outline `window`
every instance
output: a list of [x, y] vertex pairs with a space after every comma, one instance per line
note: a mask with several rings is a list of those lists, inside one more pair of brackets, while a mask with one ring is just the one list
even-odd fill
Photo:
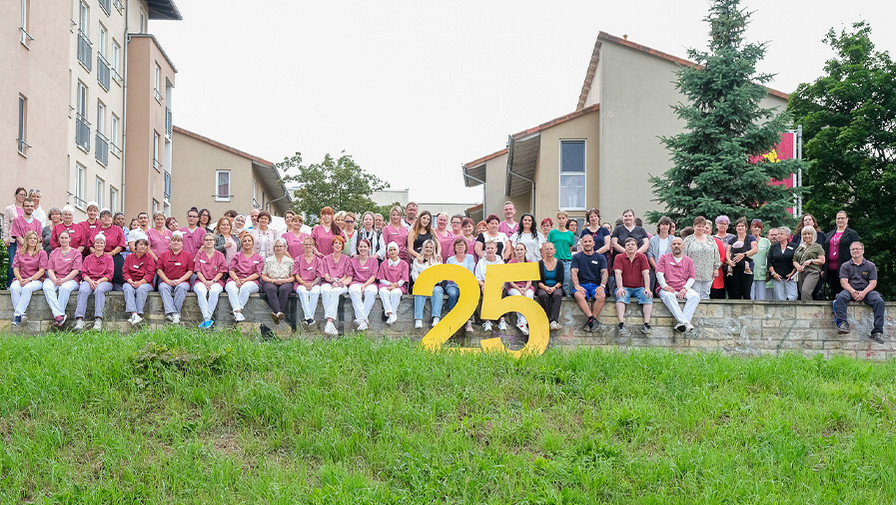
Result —
[[122, 79], [120, 71], [121, 51], [121, 47], [119, 43], [112, 38], [112, 43], [110, 59], [110, 64], [112, 71], [112, 76], [116, 82], [120, 84], [122, 83]]
[[138, 27], [139, 29], [139, 33], [146, 33], [147, 29], [146, 24], [146, 14], [141, 10], [140, 9], [139, 16], [139, 22]]
[[120, 119], [112, 112], [111, 117], [110, 136], [112, 153], [116, 156], [121, 156], [121, 150], [119, 146], [119, 139]]
[[32, 147], [26, 142], [27, 126], [27, 98], [22, 95], [19, 95], [18, 100], [18, 138], [17, 136], [18, 152], [25, 156], [27, 148]]
[[99, 208], [102, 209], [104, 208], [103, 198], [105, 191], [105, 183], [101, 178], [97, 177], [96, 180], [96, 187], [95, 200]]
[[85, 36], [89, 36], [89, 8], [87, 4], [82, 0], [79, 6], [79, 31], [85, 35]]
[[215, 201], [230, 201], [231, 197], [230, 190], [230, 170], [216, 170], [216, 184]]
[[560, 158], [560, 208], [577, 210], [584, 209], [586, 204], [586, 140], [561, 140]]
[[106, 49], [108, 41], [108, 31], [101, 22], [99, 25], [99, 38], [97, 50], [98, 54], [104, 57], [106, 56]]
[[76, 163], [76, 175], [74, 197], [76, 206], [80, 208], [84, 207], [86, 203], [84, 199], [86, 171], [86, 168], [79, 163]]
[[89, 152], [90, 146], [90, 124], [87, 119], [88, 88], [79, 79], [77, 87], [76, 130], [76, 142], [79, 147], [86, 152]]
[[110, 194], [109, 207], [113, 212], [113, 213], [119, 210], [118, 205], [118, 194], [119, 194], [118, 190], [110, 185]]
[[161, 71], [160, 67], [157, 62], [155, 65], [155, 80], [154, 95], [157, 100], [160, 104], [162, 100], [162, 96], [160, 91]]
[[30, 0], [21, 0], [21, 24], [20, 28], [21, 36], [21, 43], [27, 47], [29, 43], [33, 39], [28, 32], [29, 28], [30, 14]]
[[89, 9], [86, 3], [82, 0], [79, 4], [79, 26], [77, 46], [77, 57], [79, 62], [88, 72], [92, 70], [92, 45], [89, 38]]
[[159, 202], [155, 199], [153, 199], [152, 202], [152, 214], [153, 214], [159, 210]]
[[97, 113], [96, 132], [99, 134], [105, 135], [105, 119], [106, 107], [101, 101], [97, 101]]
[[159, 133], [154, 131], [153, 136], [153, 161], [152, 159], [153, 166], [157, 171], [161, 171], [162, 165], [159, 160], [160, 141], [160, 137]]
[[95, 143], [95, 155], [98, 162], [104, 166], [108, 166], [108, 162], [109, 146], [108, 139], [105, 134], [105, 123], [106, 107], [102, 102], [98, 100], [97, 105], [96, 136]]

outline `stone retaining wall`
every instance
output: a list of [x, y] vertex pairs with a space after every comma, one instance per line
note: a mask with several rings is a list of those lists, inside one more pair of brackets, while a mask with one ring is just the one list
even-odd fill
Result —
[[[640, 333], [642, 318], [639, 306], [629, 306], [626, 315], [632, 336], [617, 336], [615, 303], [608, 302], [600, 318], [605, 328], [600, 332], [588, 333], [580, 330], [585, 318], [570, 299], [565, 299], [561, 311], [561, 329], [551, 333], [550, 346], [596, 346], [609, 348], [658, 347], [681, 351], [711, 351], [752, 356], [787, 352], [823, 356], [844, 355], [872, 360], [883, 360], [896, 357], [896, 321], [893, 317], [896, 304], [888, 302], [884, 345], [869, 341], [872, 319], [871, 309], [863, 304], [850, 303], [849, 312], [852, 334], [837, 335], [830, 302], [794, 303], [708, 300], [701, 303], [694, 318], [695, 331], [681, 335], [670, 328], [675, 322], [664, 305], [656, 298], [652, 319], [654, 331], [649, 337]], [[273, 326], [264, 295], [253, 295], [244, 311], [248, 321], [239, 324], [234, 321], [225, 293], [221, 295], [215, 314], [216, 328], [237, 326], [243, 333], [254, 334], [269, 330], [283, 338], [321, 335], [323, 316], [322, 307], [318, 307], [315, 326], [311, 328], [295, 323], [296, 314], [302, 314], [297, 298], [293, 295], [287, 321]], [[0, 297], [0, 330], [35, 334], [55, 330], [50, 312], [42, 292], [35, 292], [29, 307], [27, 322], [17, 329], [11, 326], [12, 310], [9, 292], [1, 292]], [[413, 298], [405, 295], [400, 306], [398, 322], [390, 328], [380, 320], [381, 306], [378, 298], [371, 314], [369, 336], [422, 338], [429, 327], [419, 330], [413, 328]], [[480, 339], [501, 336], [509, 348], [518, 349], [527, 341], [511, 323], [509, 331], [486, 335], [478, 324], [472, 334], [460, 331], [446, 345], [478, 346]], [[104, 329], [125, 333], [133, 330], [127, 322], [122, 292], [112, 292], [107, 295]], [[148, 297], [144, 327], [155, 328], [170, 324], [164, 317], [161, 299], [158, 293], [151, 293]], [[182, 316], [182, 325], [195, 327], [202, 320], [194, 294], [190, 293], [185, 303]], [[338, 327], [341, 333], [354, 331], [351, 300], [345, 295], [340, 303]], [[71, 318], [74, 312], [76, 292], [69, 301], [67, 313]], [[88, 306], [86, 321], [92, 321], [93, 301]], [[429, 306], [427, 302], [425, 320], [429, 320]], [[65, 324], [70, 329], [74, 318]]]

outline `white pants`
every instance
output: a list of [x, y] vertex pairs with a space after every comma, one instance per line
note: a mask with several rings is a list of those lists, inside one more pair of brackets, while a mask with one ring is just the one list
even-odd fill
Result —
[[25, 314], [33, 292], [42, 289], [42, 281], [34, 280], [26, 282], [24, 286], [20, 285], [19, 280], [15, 280], [10, 286], [11, 301], [14, 309], [14, 316], [21, 316]]
[[397, 315], [402, 295], [402, 291], [399, 287], [391, 290], [387, 287], [381, 287], [379, 290], [379, 294], [381, 299], [384, 312], [388, 315], [393, 314]]
[[782, 280], [781, 281], [775, 280], [772, 281], [774, 294], [774, 300], [779, 301], [796, 301], [798, 292], [797, 289], [797, 283], [793, 279], [789, 280]]
[[303, 285], [299, 285], [296, 289], [304, 315], [304, 319], [314, 319], [315, 312], [318, 304], [318, 300], [320, 296], [321, 290], [319, 285], [312, 286], [310, 290]]
[[43, 284], [43, 289], [48, 305], [52, 312], [54, 317], [64, 315], [65, 311], [71, 292], [79, 288], [78, 281], [72, 279], [63, 283], [63, 284], [57, 287], [51, 279], [46, 279]]
[[710, 292], [713, 281], [711, 280], [709, 281], [695, 281], [692, 287], [698, 294], [700, 300], [705, 300], [710, 298]]
[[754, 281], [752, 287], [751, 294], [751, 298], [754, 300], [764, 301], [769, 300], [773, 300], [774, 294], [772, 289], [766, 287], [767, 283], [765, 280], [759, 281]]
[[220, 295], [224, 289], [220, 283], [213, 283], [210, 288], [206, 288], [205, 284], [201, 282], [194, 283], [193, 291], [197, 294], [197, 301], [205, 321], [206, 320], [212, 320], [218, 301]]
[[327, 319], [336, 319], [338, 312], [339, 297], [349, 290], [345, 287], [335, 287], [332, 285], [327, 283], [322, 285], [320, 289], [322, 302], [324, 307], [325, 317]]
[[660, 298], [679, 323], [690, 323], [693, 316], [700, 301], [700, 295], [693, 289], [688, 289], [686, 293], [686, 302], [683, 312], [678, 303], [677, 293], [668, 292], [664, 290], [660, 290]]
[[252, 281], [245, 282], [241, 287], [237, 288], [235, 281], [231, 280], [226, 283], [225, 289], [227, 293], [230, 304], [234, 312], [242, 310], [248, 302], [250, 294], [259, 292], [259, 286], [256, 282]]
[[367, 321], [375, 301], [377, 292], [376, 288], [373, 284], [369, 285], [362, 291], [362, 284], [355, 284], [350, 286], [348, 291], [351, 298], [356, 320], [361, 321]]
[[[523, 292], [521, 290], [514, 288], [507, 290], [508, 296], [525, 296], [529, 298], [534, 300], [534, 291], [530, 289]], [[517, 313], [517, 324], [528, 324], [527, 320], [522, 313]]]

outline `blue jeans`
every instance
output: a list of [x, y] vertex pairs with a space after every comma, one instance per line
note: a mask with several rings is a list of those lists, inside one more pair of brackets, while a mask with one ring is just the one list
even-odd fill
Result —
[[[432, 317], [441, 317], [441, 309], [443, 302], [444, 291], [442, 287], [437, 284], [433, 289], [433, 294], [431, 298], [431, 313]], [[414, 300], [414, 320], [423, 319], [423, 311], [426, 299], [431, 297], [415, 295]]]
[[7, 290], [11, 285], [15, 278], [13, 270], [13, 262], [17, 248], [17, 243], [15, 239], [12, 239], [11, 244], [7, 248], [8, 267], [7, 278]]
[[446, 314], [450, 312], [455, 306], [459, 297], [459, 290], [458, 286], [454, 283], [449, 283], [445, 289], [445, 293], [448, 297], [447, 304], [447, 310]]

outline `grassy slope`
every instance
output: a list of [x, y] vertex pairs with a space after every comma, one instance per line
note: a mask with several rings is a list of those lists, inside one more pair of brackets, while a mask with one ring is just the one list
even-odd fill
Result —
[[[47, 335], [39, 338], [3, 336], [0, 349], [0, 501], [116, 502], [431, 503], [892, 503], [896, 494], [896, 424], [896, 363], [874, 364], [839, 358], [828, 361], [795, 357], [744, 359], [717, 355], [552, 350], [540, 357], [517, 361], [501, 356], [424, 353], [408, 342], [371, 343], [355, 337], [333, 342], [251, 342], [236, 334], [173, 331], [124, 336], [92, 333]], [[204, 356], [231, 349], [218, 370], [191, 365], [183, 372], [157, 369], [153, 374], [135, 370], [128, 359], [149, 340]]]

